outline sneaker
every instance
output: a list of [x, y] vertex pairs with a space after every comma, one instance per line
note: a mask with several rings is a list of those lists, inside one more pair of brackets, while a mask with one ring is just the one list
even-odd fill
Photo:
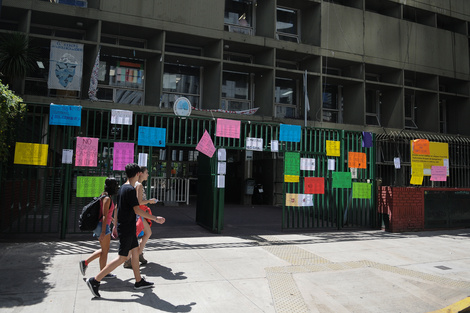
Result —
[[123, 265], [124, 268], [132, 268], [131, 259], [129, 259], [125, 261]]
[[108, 279], [116, 278], [118, 276], [112, 273], [110, 273], [108, 274], [103, 278]]
[[143, 253], [139, 255], [139, 262], [143, 265], [147, 264], [149, 262], [143, 257]]
[[93, 277], [91, 278], [89, 278], [86, 282], [90, 290], [95, 297], [101, 297], [98, 291], [100, 286], [100, 282], [96, 281]]
[[86, 270], [88, 266], [86, 264], [84, 260], [80, 260], [82, 261], [79, 261], [79, 265], [80, 271], [83, 276], [85, 276]]
[[135, 283], [134, 285], [134, 289], [141, 289], [150, 288], [154, 287], [154, 283], [152, 282], [147, 282], [143, 277], [140, 281]]

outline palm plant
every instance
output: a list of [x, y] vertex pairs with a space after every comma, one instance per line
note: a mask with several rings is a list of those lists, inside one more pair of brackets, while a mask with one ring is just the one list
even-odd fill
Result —
[[38, 58], [37, 49], [31, 46], [27, 35], [17, 32], [9, 32], [0, 36], [0, 73], [8, 79], [10, 83], [10, 87], [17, 92], [21, 90], [21, 83], [23, 79], [28, 73], [36, 68], [36, 62]]

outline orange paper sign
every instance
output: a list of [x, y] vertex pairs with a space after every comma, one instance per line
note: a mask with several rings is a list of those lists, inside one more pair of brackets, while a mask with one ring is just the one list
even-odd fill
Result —
[[348, 155], [348, 167], [351, 168], [361, 168], [366, 169], [367, 162], [366, 158], [366, 154], [361, 152], [349, 152]]
[[423, 139], [415, 139], [417, 140], [413, 140], [413, 153], [415, 154], [428, 155], [430, 154], [430, 150], [429, 146], [430, 146], [429, 140]]

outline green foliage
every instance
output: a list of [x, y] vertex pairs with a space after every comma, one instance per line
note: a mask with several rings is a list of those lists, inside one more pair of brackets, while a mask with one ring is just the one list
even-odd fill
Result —
[[23, 101], [23, 99], [15, 95], [8, 87], [8, 85], [4, 85], [0, 80], [0, 150], [0, 162], [6, 162], [11, 154], [15, 141], [16, 126], [18, 126], [26, 111], [26, 105]]
[[27, 73], [37, 67], [35, 62], [38, 58], [37, 49], [31, 46], [28, 38], [25, 34], [17, 32], [9, 32], [11, 33], [6, 33], [0, 36], [0, 72], [4, 75], [12, 79], [15, 78], [21, 78], [25, 77]]

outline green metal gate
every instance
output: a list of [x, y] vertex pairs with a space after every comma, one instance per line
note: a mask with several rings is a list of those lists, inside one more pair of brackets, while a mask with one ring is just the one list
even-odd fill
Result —
[[[28, 114], [18, 129], [17, 142], [48, 144], [48, 161], [46, 166], [2, 164], [0, 196], [3, 200], [0, 207], [0, 225], [4, 233], [59, 233], [62, 239], [68, 233], [79, 232], [77, 222], [81, 209], [91, 198], [76, 198], [76, 182], [78, 176], [114, 176], [123, 184], [126, 175], [121, 171], [114, 171], [112, 164], [112, 148], [115, 142], [123, 142], [134, 143], [134, 154], [147, 153], [151, 166], [149, 170], [150, 176], [156, 175], [160, 169], [152, 165], [160, 162], [161, 150], [173, 148], [193, 150], [206, 129], [209, 132], [216, 148], [224, 148], [228, 150], [246, 150], [246, 137], [263, 138], [263, 152], [271, 155], [271, 141], [279, 139], [280, 125], [249, 120], [247, 116], [235, 116], [241, 123], [240, 138], [235, 139], [215, 136], [216, 119], [209, 117], [198, 117], [194, 116], [183, 118], [168, 114], [133, 112], [133, 125], [121, 125], [111, 124], [111, 109], [82, 108], [81, 127], [48, 125], [49, 105], [39, 104], [28, 104]], [[301, 141], [297, 143], [287, 142], [280, 142], [279, 151], [271, 157], [278, 160], [288, 151], [297, 151], [304, 157], [316, 157], [317, 171], [304, 175], [325, 176], [325, 195], [315, 196], [313, 208], [284, 208], [282, 228], [341, 228], [345, 226], [373, 226], [375, 208], [374, 149], [362, 149], [361, 144], [361, 133], [311, 128], [302, 128]], [[367, 170], [360, 170], [357, 181], [370, 181], [374, 186], [372, 200], [363, 200], [351, 199], [349, 190], [333, 190], [329, 187], [331, 174], [327, 169], [327, 159], [324, 144], [325, 140], [341, 140], [341, 157], [337, 159], [338, 171], [347, 171], [346, 151], [366, 151], [368, 160]], [[99, 138], [98, 165], [94, 167], [79, 167], [69, 164], [61, 164], [62, 149], [74, 149], [77, 136]], [[137, 145], [139, 126], [166, 128], [166, 148], [142, 146]], [[301, 192], [302, 184], [295, 185], [285, 184], [282, 196], [287, 192]], [[216, 231], [220, 231], [223, 227], [223, 207], [214, 224]], [[282, 167], [281, 160], [277, 166]]]

